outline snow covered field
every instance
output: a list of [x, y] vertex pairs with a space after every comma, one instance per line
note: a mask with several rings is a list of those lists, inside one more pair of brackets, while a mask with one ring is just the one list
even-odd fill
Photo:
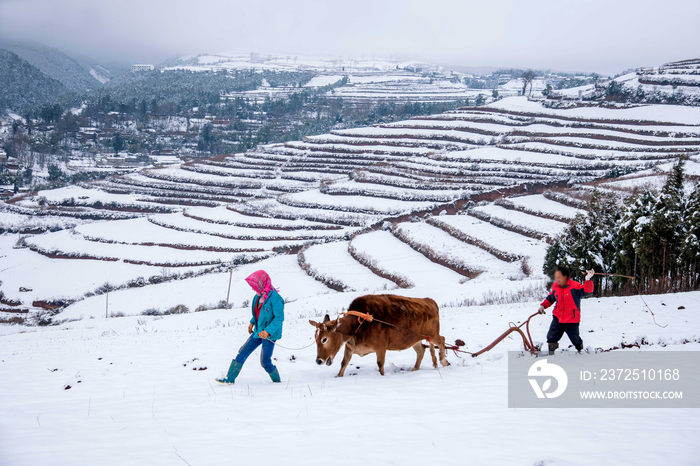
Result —
[[434, 263], [421, 254], [386, 231], [379, 231], [355, 237], [351, 244], [359, 253], [367, 256], [371, 260], [376, 262], [378, 268], [396, 276], [405, 278], [407, 282], [414, 286], [423, 287], [457, 285], [466, 278], [458, 273]]
[[338, 281], [346, 286], [352, 291], [378, 292], [396, 289], [396, 284], [375, 274], [371, 270], [357, 262], [348, 252], [348, 242], [340, 241], [312, 246], [304, 252], [305, 259], [312, 269], [312, 273], [316, 273], [323, 277]]
[[516, 210], [520, 210], [540, 216], [551, 216], [557, 218], [570, 220], [579, 214], [586, 214], [583, 210], [574, 208], [545, 198], [542, 194], [527, 196], [521, 196], [508, 199], [508, 202], [512, 203]]
[[[249, 309], [237, 308], [184, 315], [84, 320], [59, 326], [6, 334], [0, 338], [0, 377], [3, 381], [0, 402], [0, 464], [92, 465], [97, 464], [212, 464], [256, 462], [273, 449], [276, 460], [291, 464], [398, 464], [451, 463], [464, 457], [476, 464], [621, 465], [696, 464], [700, 431], [694, 410], [643, 409], [508, 409], [506, 351], [519, 349], [519, 342], [512, 337], [489, 353], [474, 360], [447, 355], [453, 366], [436, 371], [425, 360], [420, 372], [409, 372], [416, 357], [412, 350], [387, 354], [387, 376], [379, 376], [373, 356], [354, 358], [345, 378], [334, 378], [338, 368], [315, 365], [315, 347], [299, 350], [275, 349], [275, 359], [284, 383], [272, 385], [253, 354], [234, 387], [217, 385], [212, 379], [224, 372], [246, 334]], [[681, 305], [694, 310], [700, 306], [700, 292], [646, 298], [666, 328], [655, 327], [639, 298], [613, 298], [584, 301], [584, 340], [587, 348], [607, 348], [644, 339], [652, 345], [624, 351], [665, 350], [700, 350], [698, 313], [675, 310]], [[442, 332], [450, 342], [462, 337], [470, 351], [482, 347], [503, 331], [511, 320], [520, 320], [537, 308], [534, 302], [512, 305], [441, 309]], [[327, 311], [333, 315], [348, 304], [354, 294], [301, 298], [287, 305], [283, 345], [296, 349], [312, 342], [313, 333], [307, 319], [319, 319]], [[533, 319], [533, 339], [542, 342], [550, 317]], [[281, 279], [283, 296], [294, 291]], [[236, 289], [236, 302], [251, 294]]]
[[[487, 246], [494, 249], [498, 253], [504, 253], [504, 255], [523, 256], [530, 258], [530, 262], [535, 265], [543, 264], [547, 246], [545, 242], [509, 231], [468, 215], [457, 215], [453, 216], [442, 216], [431, 220], [437, 226], [444, 225], [456, 229], [458, 233], [462, 233]], [[539, 269], [535, 269], [535, 273], [539, 273]]]
[[510, 210], [494, 204], [487, 204], [489, 205], [478, 206], [473, 209], [475, 213], [480, 213], [492, 219], [492, 222], [502, 222], [513, 225], [524, 230], [528, 230], [542, 232], [547, 236], [554, 237], [560, 234], [566, 227], [566, 223], [539, 217], [515, 210]]
[[519, 268], [518, 264], [504, 261], [499, 259], [483, 249], [459, 240], [440, 229], [424, 222], [402, 223], [396, 228], [395, 233], [399, 238], [405, 238], [408, 243], [417, 247], [421, 251], [449, 264], [454, 265], [468, 275], [477, 275], [483, 273], [492, 274], [501, 278], [522, 279], [522, 272]]

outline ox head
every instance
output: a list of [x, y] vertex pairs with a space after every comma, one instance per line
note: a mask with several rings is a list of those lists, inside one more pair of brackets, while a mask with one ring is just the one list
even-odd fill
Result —
[[334, 358], [342, 346], [344, 339], [343, 335], [337, 331], [338, 325], [338, 320], [331, 321], [328, 315], [326, 315], [322, 324], [311, 320], [308, 322], [317, 329], [315, 336], [317, 347], [317, 354], [316, 363], [319, 365], [325, 364], [329, 366], [332, 364]]

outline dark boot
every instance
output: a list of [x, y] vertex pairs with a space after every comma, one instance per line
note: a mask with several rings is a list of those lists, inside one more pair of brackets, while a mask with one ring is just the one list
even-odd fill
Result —
[[555, 354], [555, 350], [559, 347], [559, 344], [557, 343], [548, 343], [549, 351], [549, 355], [553, 355]]
[[275, 367], [273, 371], [268, 373], [270, 377], [273, 383], [280, 383], [281, 381], [279, 373], [276, 367]]
[[584, 348], [583, 343], [579, 343], [581, 344], [575, 345], [575, 349], [576, 349], [578, 353], [580, 353], [582, 352]]
[[222, 379], [217, 377], [215, 380], [220, 383], [229, 384], [234, 384], [237, 377], [242, 369], [243, 365], [235, 360], [233, 360], [231, 364], [226, 377]]

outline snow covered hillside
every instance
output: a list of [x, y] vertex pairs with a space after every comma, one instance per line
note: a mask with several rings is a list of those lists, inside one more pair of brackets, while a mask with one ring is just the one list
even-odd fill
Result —
[[[352, 105], [375, 104], [380, 102], [393, 103], [406, 103], [455, 102], [476, 98], [481, 94], [485, 99], [491, 91], [470, 89], [462, 82], [464, 75], [429, 63], [391, 59], [311, 56], [301, 56], [229, 52], [183, 57], [165, 66], [162, 70], [185, 70], [197, 72], [227, 72], [237, 70], [280, 72], [304, 72], [313, 76], [303, 87], [318, 88], [333, 85], [340, 85], [326, 94], [329, 99], [341, 99], [346, 104]], [[290, 86], [274, 86], [264, 83], [262, 87], [252, 91], [229, 94], [227, 98], [239, 97], [255, 100], [282, 98], [300, 90]]]
[[[338, 131], [282, 144], [265, 145], [247, 153], [203, 159], [163, 168], [149, 168], [92, 182], [13, 197], [3, 204], [0, 216], [10, 231], [62, 230], [37, 235], [1, 237], [3, 264], [0, 274], [5, 301], [2, 311], [32, 315], [47, 309], [62, 309], [54, 320], [111, 314], [137, 315], [155, 306], [164, 311], [177, 305], [214, 307], [226, 296], [221, 276], [233, 265], [237, 277], [253, 267], [267, 267], [274, 276], [282, 272], [307, 278], [326, 291], [406, 289], [416, 296], [427, 295], [433, 279], [453, 283], [442, 300], [482, 300], [492, 292], [518, 296], [541, 291], [545, 247], [578, 213], [592, 182], [602, 189], [625, 191], [646, 183], [662, 183], [674, 157], [700, 151], [700, 108], [649, 105], [624, 109], [593, 107], [551, 109], [517, 96], [483, 107], [460, 110], [383, 125]], [[169, 290], [197, 282], [221, 289], [216, 296], [194, 293], [185, 297]], [[692, 184], [698, 177], [700, 160], [693, 154], [686, 166]], [[276, 271], [267, 259], [290, 253], [283, 268]], [[160, 298], [121, 301], [116, 297], [152, 293]], [[616, 170], [627, 175], [609, 178]], [[107, 291], [113, 292], [106, 310]]]
[[632, 72], [628, 72], [609, 80], [601, 80], [597, 83], [568, 89], [553, 91], [549, 97], [557, 99], [589, 99], [594, 98], [611, 100], [623, 102], [676, 104], [692, 105], [697, 106], [700, 101], [700, 59], [691, 59], [667, 63], [660, 66], [638, 68]]
[[[628, 194], [637, 186], [662, 184], [678, 155], [687, 155], [688, 184], [700, 182], [700, 108], [656, 105], [617, 109], [586, 105], [555, 110], [520, 96], [486, 105], [370, 127], [341, 130], [288, 143], [264, 145], [246, 153], [219, 156], [158, 168], [147, 168], [90, 182], [13, 196], [0, 205], [0, 266], [0, 318], [5, 322], [38, 325], [0, 325], [0, 410], [0, 464], [102, 464], [107, 457], [114, 463], [199, 464], [254, 460], [272, 447], [280, 458], [306, 457], [309, 464], [402, 464], [468, 457], [478, 464], [631, 464], [692, 464], [698, 456], [696, 418], [687, 410], [623, 410], [531, 411], [506, 409], [506, 351], [521, 348], [515, 337], [475, 360], [449, 356], [452, 366], [436, 372], [426, 361], [420, 373], [408, 373], [414, 352], [389, 353], [387, 377], [379, 378], [374, 359], [354, 357], [346, 378], [333, 379], [337, 368], [316, 367], [314, 346], [298, 350], [276, 349], [275, 355], [284, 383], [273, 386], [251, 360], [234, 387], [212, 386], [245, 338], [252, 293], [243, 279], [254, 270], [265, 269], [286, 301], [283, 347], [299, 348], [312, 344], [313, 330], [307, 320], [338, 315], [358, 295], [387, 292], [435, 299], [441, 308], [441, 331], [450, 343], [461, 338], [470, 352], [481, 348], [534, 311], [547, 292], [542, 270], [547, 247], [582, 210], [593, 188]], [[588, 299], [583, 303], [584, 341], [593, 358], [597, 350], [699, 350], [698, 292], [648, 297], [647, 301], [666, 328], [657, 327], [639, 297]], [[531, 327], [536, 344], [542, 343], [550, 319], [538, 316]]]

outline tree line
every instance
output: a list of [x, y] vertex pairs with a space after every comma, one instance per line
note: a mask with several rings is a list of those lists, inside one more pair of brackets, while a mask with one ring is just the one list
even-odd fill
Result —
[[638, 291], [644, 293], [658, 293], [695, 290], [700, 287], [700, 184], [696, 184], [692, 190], [685, 190], [685, 158], [680, 158], [673, 166], [661, 191], [650, 188], [639, 189], [624, 202], [614, 193], [594, 190], [587, 204], [585, 215], [579, 214], [548, 249], [543, 271], [550, 276], [558, 264], [567, 265], [573, 272], [593, 268], [596, 272], [630, 276], [635, 280], [622, 277], [596, 277], [598, 294], [611, 294]]

